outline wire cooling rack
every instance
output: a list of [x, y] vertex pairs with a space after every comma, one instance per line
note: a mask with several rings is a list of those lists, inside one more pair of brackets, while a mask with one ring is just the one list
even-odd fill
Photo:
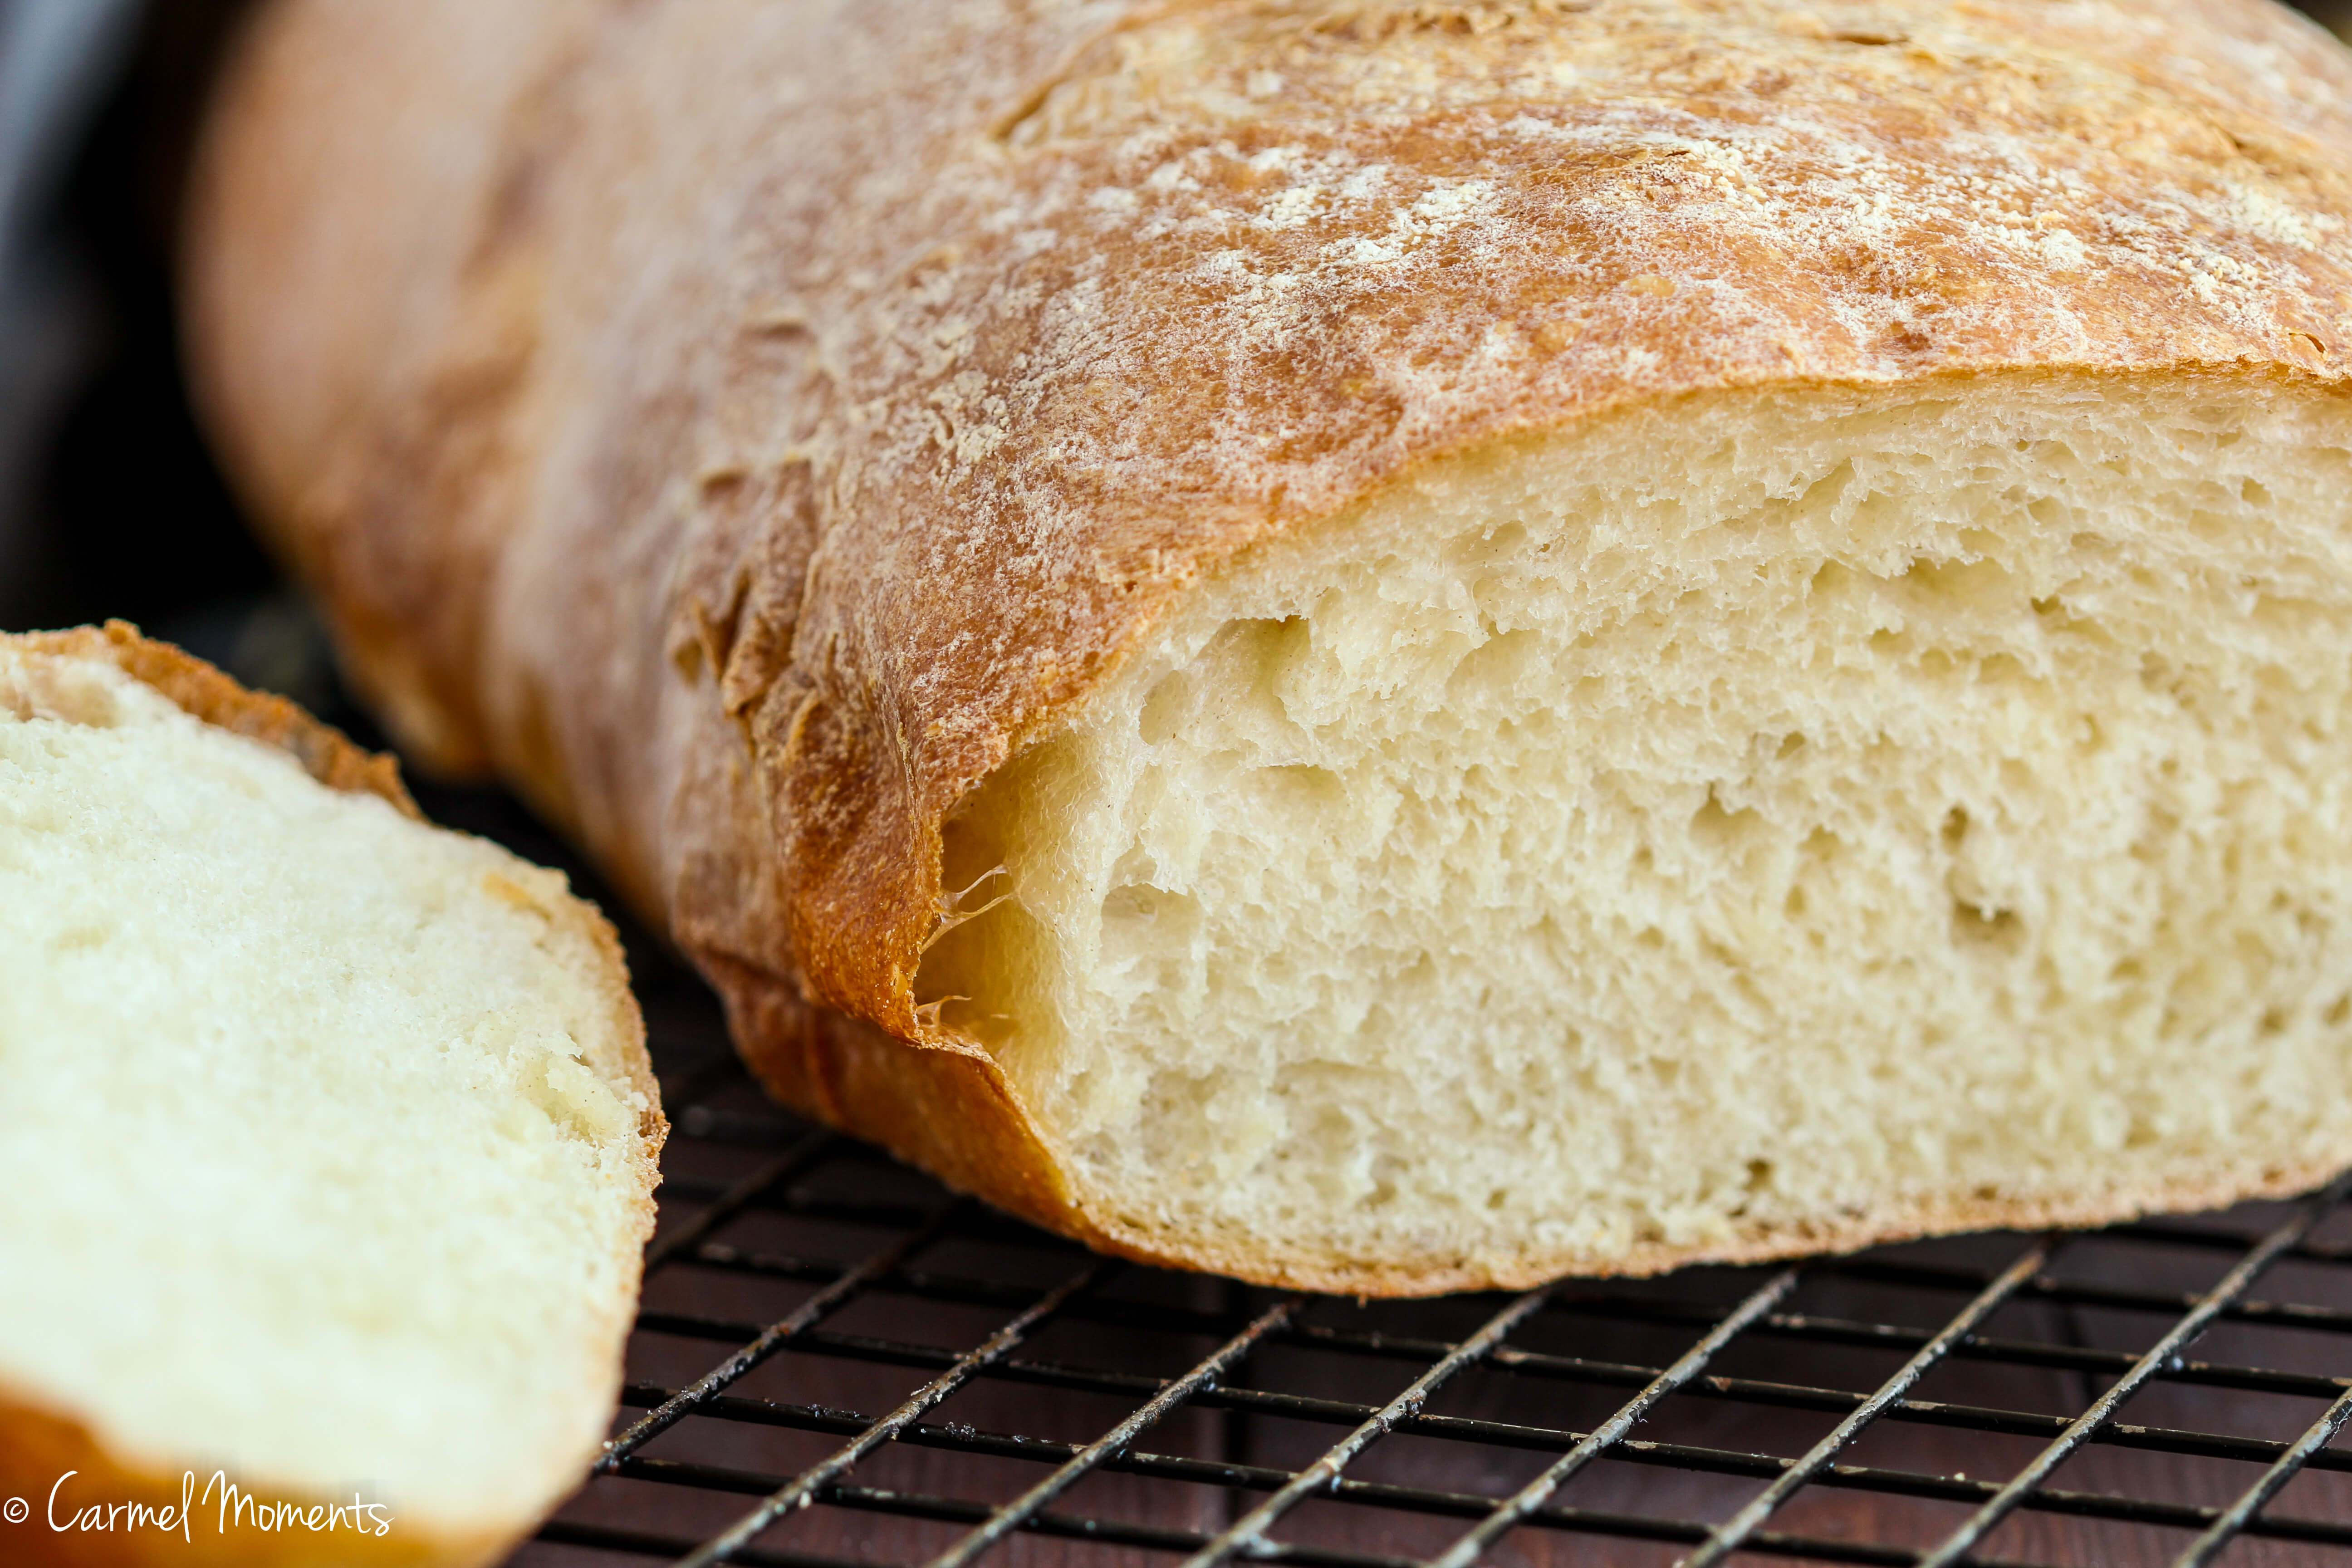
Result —
[[675, 1562], [822, 1568], [851, 1564], [1130, 1565], [1270, 1562], [1333, 1568], [1399, 1565], [1721, 1563], [2352, 1564], [2352, 1448], [2330, 1446], [2352, 1410], [2352, 1212], [2342, 1184], [2305, 1200], [2074, 1235], [1952, 1237], [1786, 1268], [1690, 1269], [1654, 1281], [1565, 1282], [1534, 1292], [1393, 1303], [1291, 1295], [1105, 1260], [949, 1193], [872, 1150], [778, 1111], [734, 1064], [713, 1002], [655, 958], [646, 1006], [674, 1130], [623, 1407], [599, 1472], [516, 1559], [518, 1568]]

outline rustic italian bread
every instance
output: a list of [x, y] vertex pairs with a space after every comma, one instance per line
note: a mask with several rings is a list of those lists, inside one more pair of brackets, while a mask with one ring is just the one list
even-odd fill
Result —
[[1349, 1291], [1419, 1291], [1778, 1255], [1971, 1226], [2088, 1221], [2296, 1189], [2352, 1160], [2352, 62], [2318, 29], [2257, 0], [1769, 5], [1757, 0], [1396, 0], [424, 6], [285, 0], [257, 26], [209, 132], [187, 250], [192, 347], [213, 424], [272, 535], [325, 596], [350, 666], [424, 756], [499, 768], [583, 839], [722, 988], [745, 1055], [780, 1095], [1015, 1210], [1125, 1254]]
[[607, 924], [553, 873], [419, 820], [392, 770], [282, 701], [246, 691], [208, 667], [122, 627], [0, 638], [0, 1494], [26, 1500], [30, 1517], [0, 1522], [0, 1556], [13, 1563], [486, 1563], [499, 1560], [577, 1484], [606, 1433], [638, 1282], [663, 1123], [620, 953]]

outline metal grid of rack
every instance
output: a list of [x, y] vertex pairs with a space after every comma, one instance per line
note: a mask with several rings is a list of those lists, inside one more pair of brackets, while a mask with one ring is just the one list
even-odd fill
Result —
[[875, 1152], [776, 1110], [735, 1066], [712, 1003], [677, 976], [647, 998], [674, 1131], [624, 1407], [597, 1476], [517, 1558], [519, 1568], [600, 1563], [1129, 1565], [1272, 1562], [1335, 1568], [1413, 1563], [1740, 1563], [2352, 1564], [2352, 1447], [2332, 1446], [2352, 1408], [2352, 1212], [2344, 1184], [2301, 1201], [2075, 1235], [1951, 1237], [1785, 1268], [1694, 1269], [1653, 1281], [1570, 1281], [1521, 1295], [1386, 1303], [1294, 1296], [1105, 1260], [950, 1194]]

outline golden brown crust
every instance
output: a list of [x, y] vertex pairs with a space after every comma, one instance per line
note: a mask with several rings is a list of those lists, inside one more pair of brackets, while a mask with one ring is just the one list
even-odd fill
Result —
[[[727, 991], [748, 1057], [783, 1094], [1023, 1212], [1127, 1251], [1147, 1248], [1075, 1209], [1027, 1116], [984, 1051], [917, 1015], [910, 981], [938, 910], [940, 822], [979, 779], [1075, 710], [1202, 578], [1444, 455], [1644, 401], [1740, 388], [1918, 384], [1947, 376], [2262, 377], [2339, 388], [2352, 373], [2352, 62], [2321, 32], [2265, 0], [1841, 0], [1809, 9], [1744, 0], [1074, 0], [1041, 5], [498, 6], [285, 0], [227, 93], [205, 160], [189, 259], [194, 337], [212, 417], [268, 521], [327, 595], [352, 656], [404, 730], [441, 757], [488, 757], [582, 837]], [[1339, 1268], [1273, 1247], [1176, 1260], [1358, 1290], [1429, 1289], [1524, 1275]], [[441, 128], [431, 150], [375, 131], [430, 102]], [[1846, 1244], [1931, 1222], [1889, 1218], [1801, 1245]], [[496, 26], [505, 52], [418, 48]], [[803, 1000], [882, 1031], [793, 1023]], [[2121, 1195], [2081, 1218], [2209, 1194]]]
[[116, 619], [102, 626], [0, 637], [0, 642], [52, 657], [104, 660], [161, 693], [187, 712], [215, 726], [288, 752], [319, 782], [333, 789], [377, 795], [414, 819], [422, 817], [400, 779], [396, 762], [389, 755], [370, 752], [286, 699], [247, 689], [210, 664], [170, 644], [146, 638], [131, 624]]
[[[72, 1482], [56, 1494], [58, 1516], [71, 1521], [77, 1504], [114, 1503], [180, 1508], [186, 1471], [170, 1473], [113, 1455], [76, 1418], [0, 1384], [0, 1496], [25, 1498], [37, 1511], [27, 1522], [4, 1528], [8, 1561], [35, 1568], [163, 1568], [163, 1564], [234, 1564], [240, 1568], [470, 1568], [500, 1561], [537, 1521], [520, 1521], [505, 1530], [453, 1531], [399, 1519], [380, 1537], [346, 1528], [328, 1531], [221, 1528], [218, 1506], [200, 1513], [181, 1531], [50, 1529], [50, 1492], [71, 1471]], [[117, 619], [102, 626], [0, 637], [0, 648], [110, 664], [204, 721], [290, 753], [319, 782], [336, 790], [376, 795], [413, 819], [423, 820], [391, 756], [370, 752], [286, 699], [254, 690], [175, 646], [145, 637], [131, 624]], [[643, 1267], [643, 1243], [655, 1227], [658, 1157], [668, 1131], [618, 934], [606, 918], [585, 900], [569, 898], [541, 912], [584, 935], [603, 957], [603, 1002], [620, 1026], [627, 1082], [647, 1107], [640, 1121], [637, 1222], [620, 1251], [620, 1277], [627, 1282], [608, 1332], [616, 1354], [627, 1332]], [[233, 1477], [256, 1501], [307, 1510], [336, 1501]], [[200, 1495], [211, 1472], [202, 1471], [194, 1483]]]

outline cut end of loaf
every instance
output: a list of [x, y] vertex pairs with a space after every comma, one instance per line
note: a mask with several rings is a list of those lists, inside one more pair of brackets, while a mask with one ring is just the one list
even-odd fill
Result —
[[[598, 916], [546, 872], [488, 843], [424, 826], [384, 795], [326, 788], [289, 752], [200, 720], [124, 670], [149, 654], [200, 672], [230, 708], [226, 679], [124, 632], [0, 641], [0, 1269], [9, 1305], [0, 1327], [0, 1458], [21, 1454], [26, 1429], [75, 1433], [75, 1464], [145, 1479], [222, 1469], [250, 1494], [383, 1504], [396, 1539], [351, 1548], [420, 1563], [488, 1561], [570, 1491], [605, 1431], [635, 1296], [662, 1124], [618, 949]], [[285, 704], [233, 693], [280, 729]]]
[[2337, 396], [2224, 376], [2119, 382], [2047, 375], [1693, 397], [1452, 459], [1204, 585], [1098, 699], [982, 784], [947, 827], [943, 913], [916, 983], [926, 1014], [993, 1054], [1068, 1175], [1073, 1201], [1118, 1245], [1265, 1278], [1357, 1289], [1429, 1289], [1786, 1252], [1976, 1225], [2093, 1220], [2294, 1186], [2352, 1159], [2352, 410]]

